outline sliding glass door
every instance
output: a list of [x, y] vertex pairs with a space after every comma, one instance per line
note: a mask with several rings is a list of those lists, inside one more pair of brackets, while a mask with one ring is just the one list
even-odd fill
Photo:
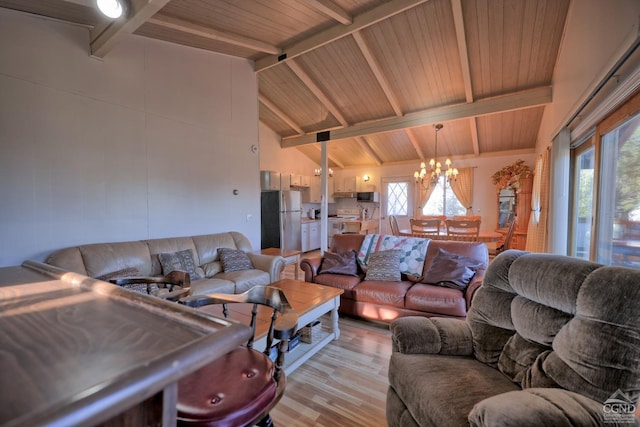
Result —
[[591, 234], [593, 215], [594, 179], [595, 165], [595, 148], [591, 146], [585, 149], [577, 150], [574, 159], [574, 175], [573, 180], [574, 184], [573, 221], [573, 237], [571, 247], [571, 255], [579, 258], [590, 259], [591, 253]]
[[627, 266], [640, 269], [640, 112], [602, 134], [600, 150], [598, 200], [597, 243], [595, 257], [596, 261], [606, 264]]

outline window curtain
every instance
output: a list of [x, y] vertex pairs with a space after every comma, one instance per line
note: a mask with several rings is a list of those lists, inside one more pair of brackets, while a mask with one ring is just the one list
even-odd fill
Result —
[[425, 205], [429, 199], [434, 189], [435, 188], [429, 185], [426, 189], [421, 183], [416, 183], [417, 192], [418, 196], [418, 203], [416, 204], [417, 208], [414, 216], [417, 217], [422, 216], [422, 210]]
[[549, 148], [537, 160], [535, 165], [531, 205], [532, 213], [530, 216], [527, 232], [526, 250], [533, 252], [545, 252], [547, 243], [547, 228], [548, 208], [549, 186]]
[[462, 205], [466, 208], [466, 215], [473, 215], [472, 203], [473, 201], [473, 168], [463, 168], [459, 169], [459, 173], [455, 181], [450, 182], [453, 192]]

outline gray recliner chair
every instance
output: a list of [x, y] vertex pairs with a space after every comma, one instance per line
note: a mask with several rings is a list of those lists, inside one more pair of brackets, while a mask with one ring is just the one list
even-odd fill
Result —
[[633, 413], [640, 393], [640, 270], [602, 265], [569, 257], [509, 250], [497, 256], [486, 272], [483, 284], [477, 292], [466, 320], [438, 318], [410, 317], [397, 319], [391, 324], [393, 352], [390, 361], [386, 415], [389, 426], [555, 426], [640, 425]]

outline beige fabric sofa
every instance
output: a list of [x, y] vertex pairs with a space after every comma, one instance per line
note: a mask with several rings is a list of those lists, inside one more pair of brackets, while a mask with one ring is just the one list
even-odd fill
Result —
[[[240, 293], [259, 285], [267, 285], [278, 280], [285, 266], [283, 257], [264, 255], [253, 252], [250, 242], [243, 234], [234, 231], [221, 233], [186, 237], [179, 237], [123, 242], [89, 244], [61, 249], [49, 255], [45, 263], [95, 278], [101, 278], [122, 271], [136, 269], [139, 276], [158, 276], [163, 274], [158, 255], [192, 249], [198, 271], [204, 278], [191, 280], [191, 294], [195, 295], [213, 292], [224, 293]], [[240, 271], [224, 272], [218, 253], [219, 248], [238, 249], [244, 251], [250, 259], [254, 268]]]

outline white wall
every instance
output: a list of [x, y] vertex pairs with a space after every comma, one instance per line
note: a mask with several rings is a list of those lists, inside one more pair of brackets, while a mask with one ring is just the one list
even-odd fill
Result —
[[313, 175], [315, 169], [319, 166], [295, 148], [290, 148], [282, 149], [280, 145], [280, 137], [271, 129], [261, 122], [259, 123], [260, 146], [260, 169], [302, 175]]
[[537, 152], [541, 153], [551, 142], [555, 136], [617, 61], [639, 35], [640, 11], [640, 0], [579, 0], [571, 2], [568, 13], [566, 28], [553, 77], [553, 102], [545, 107], [537, 144]]
[[26, 259], [42, 260], [49, 253], [58, 248], [85, 243], [190, 235], [236, 230], [246, 234], [256, 249], [260, 245], [259, 211], [259, 157], [249, 149], [258, 142], [257, 80], [250, 61], [130, 35], [101, 61], [90, 57], [87, 51], [89, 36], [86, 28], [0, 9], [0, 201], [0, 266], [19, 264]]

